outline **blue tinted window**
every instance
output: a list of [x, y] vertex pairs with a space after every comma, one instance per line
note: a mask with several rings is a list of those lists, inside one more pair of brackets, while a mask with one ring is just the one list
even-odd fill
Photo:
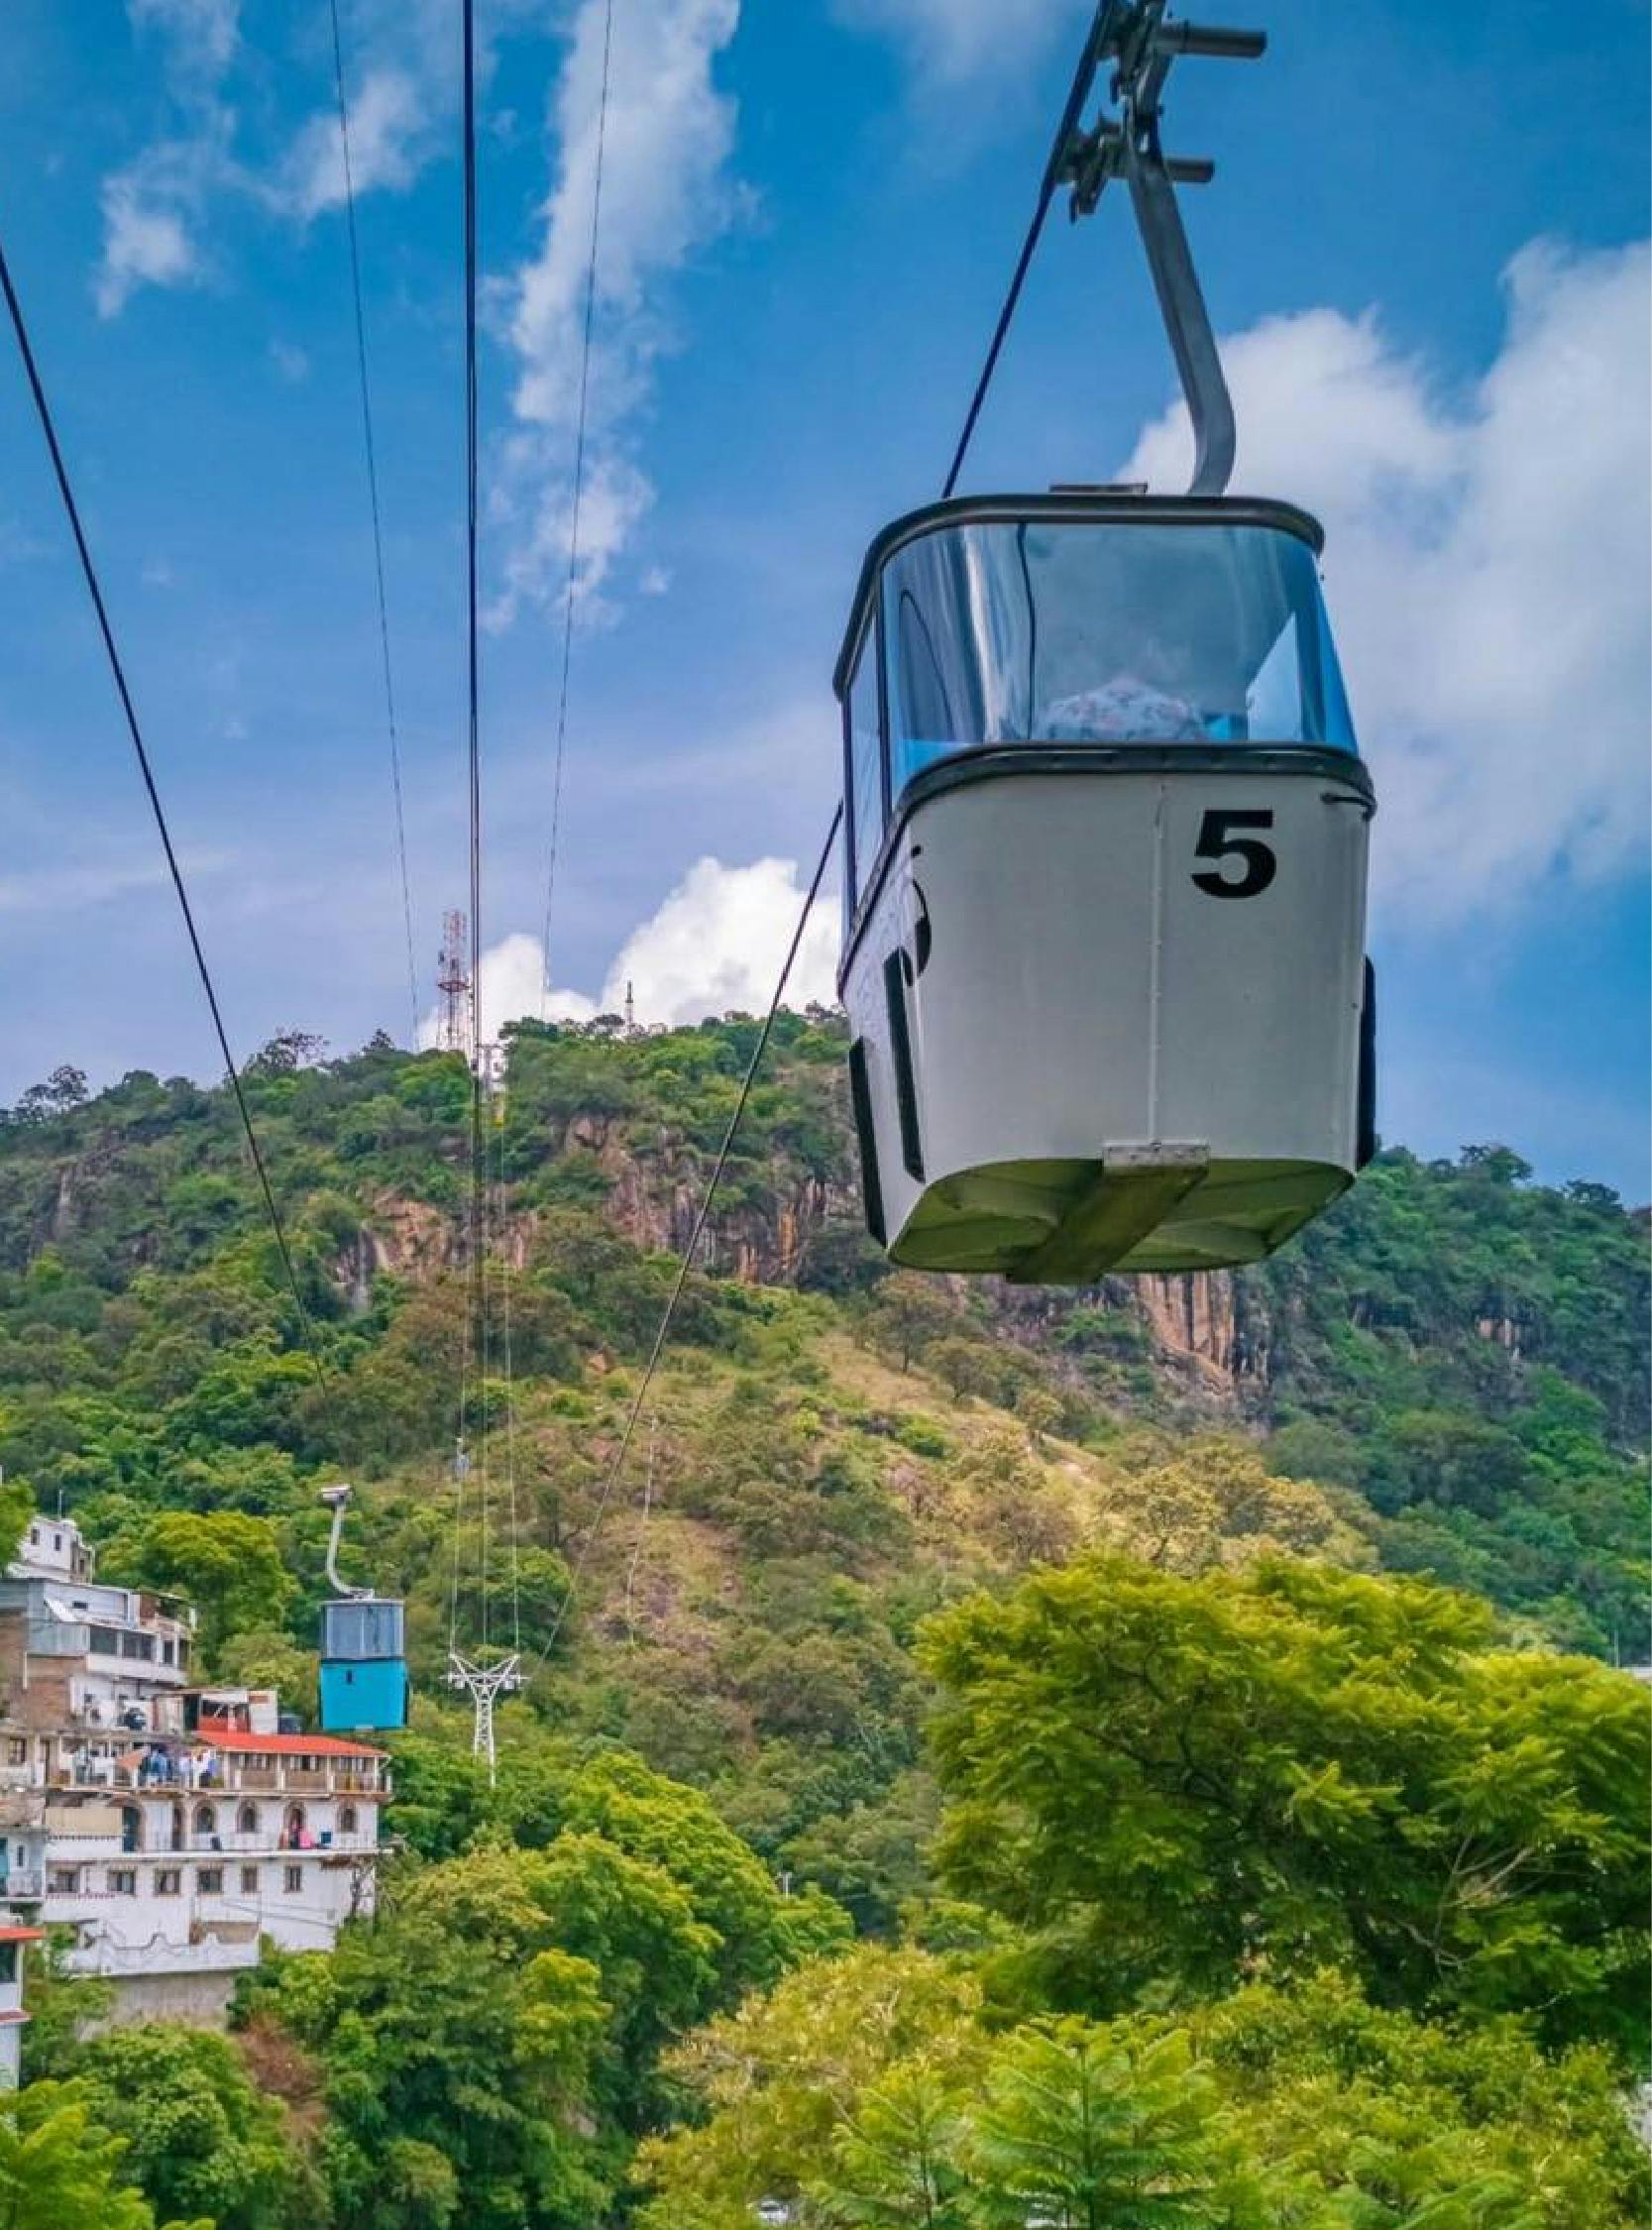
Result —
[[866, 878], [878, 851], [884, 828], [882, 768], [876, 657], [873, 631], [869, 628], [851, 685], [847, 705], [853, 847], [855, 867], [855, 897], [865, 886]]
[[1354, 736], [1310, 548], [1291, 533], [1263, 526], [1033, 520], [946, 527], [923, 536], [893, 554], [882, 580], [894, 788], [936, 759], [971, 745], [1046, 741], [1230, 744], [1314, 742], [1354, 751]]

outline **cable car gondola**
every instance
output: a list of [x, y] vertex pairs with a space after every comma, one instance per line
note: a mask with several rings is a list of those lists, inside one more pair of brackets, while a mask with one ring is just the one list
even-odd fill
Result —
[[838, 988], [851, 1023], [850, 1079], [869, 1226], [899, 1263], [1045, 1282], [1086, 1282], [1105, 1270], [1167, 1271], [1235, 1265], [1265, 1256], [1343, 1192], [1374, 1148], [1375, 988], [1364, 950], [1368, 834], [1376, 796], [1358, 750], [1319, 584], [1320, 527], [1291, 503], [1224, 494], [1235, 447], [1232, 411], [1170, 182], [1209, 167], [1164, 164], [1156, 109], [1170, 52], [1259, 53], [1261, 40], [1161, 23], [1162, 0], [1101, 8], [1087, 63], [1120, 56], [1122, 121], [1082, 135], [1067, 121], [1049, 175], [1071, 178], [1078, 209], [1092, 207], [1108, 174], [1126, 174], [1192, 415], [1198, 462], [1186, 497], [1113, 488], [944, 500], [886, 526], [867, 553], [833, 683], [843, 712], [845, 925]]
[[392, 1730], [406, 1726], [409, 1688], [404, 1642], [404, 1602], [347, 1586], [338, 1575], [337, 1560], [344, 1516], [352, 1489], [344, 1483], [321, 1490], [321, 1499], [333, 1512], [326, 1564], [327, 1577], [339, 1600], [322, 1605], [320, 1683], [321, 1723], [324, 1731]]

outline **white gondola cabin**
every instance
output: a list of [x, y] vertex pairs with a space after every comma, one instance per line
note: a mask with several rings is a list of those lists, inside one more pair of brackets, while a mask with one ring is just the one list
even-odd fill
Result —
[[1266, 1255], [1343, 1191], [1373, 1148], [1375, 996], [1364, 950], [1371, 779], [1359, 756], [1316, 573], [1320, 528], [1292, 505], [1248, 499], [1100, 492], [948, 501], [894, 522], [869, 550], [835, 678], [844, 733], [846, 917], [839, 989], [851, 1023], [851, 1080], [869, 1226], [901, 1264], [1079, 1283], [1107, 1270], [1165, 1271], [1239, 1264]]

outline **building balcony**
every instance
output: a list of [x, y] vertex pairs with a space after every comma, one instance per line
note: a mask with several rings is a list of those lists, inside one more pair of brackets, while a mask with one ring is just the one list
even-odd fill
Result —
[[44, 1895], [44, 1876], [41, 1870], [14, 1866], [4, 1876], [0, 1876], [0, 1902], [37, 1902]]
[[197, 1796], [333, 1796], [387, 1800], [391, 1793], [387, 1773], [382, 1780], [376, 1770], [347, 1766], [308, 1770], [277, 1761], [256, 1765], [202, 1764], [198, 1757], [184, 1756], [166, 1761], [176, 1769], [172, 1772], [97, 1759], [55, 1768], [50, 1779], [54, 1788], [123, 1792], [151, 1798]]

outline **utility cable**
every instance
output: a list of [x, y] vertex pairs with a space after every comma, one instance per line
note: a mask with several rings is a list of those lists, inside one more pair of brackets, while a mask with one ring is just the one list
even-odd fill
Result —
[[401, 893], [412, 1031], [411, 1044], [417, 1049], [419, 1000], [405, 833], [399, 741], [392, 677], [381, 516], [350, 137], [338, 0], [329, 0], [353, 298], [366, 468], [370, 500], [381, 648]]
[[481, 966], [483, 838], [480, 735], [478, 268], [478, 191], [475, 0], [463, 0], [463, 121], [465, 350], [465, 391], [467, 502], [468, 766], [471, 1018], [470, 1197], [470, 1277], [473, 1334], [466, 1344], [475, 1361], [478, 1490], [480, 1524], [480, 1624], [484, 1650], [490, 1639], [488, 1426], [487, 1171], [484, 1117], [484, 1079]]
[[524, 1679], [539, 1668], [555, 1645], [619, 1480], [651, 1385], [666, 1346], [676, 1312], [713, 1206], [786, 988], [842, 823], [843, 809], [840, 802], [834, 812], [717, 1154], [641, 1378], [626, 1416], [619, 1443], [606, 1474], [594, 1516], [570, 1570], [570, 1581], [555, 1614], [550, 1632]]
[[238, 1069], [232, 1053], [220, 1005], [108, 613], [4, 248], [0, 242], [0, 279], [26, 375], [140, 770], [262, 1194], [314, 1375], [324, 1396], [330, 1395], [330, 1386]]
[[1005, 295], [942, 489], [942, 501], [953, 495], [1053, 199], [1061, 180], [1063, 166], [1119, 7], [1119, 0], [1100, 0], [1080, 55], [1069, 92], [1043, 176], [1037, 202]]
[[521, 1645], [519, 1530], [514, 1425], [515, 1421], [511, 1317], [509, 1239], [505, 1226], [506, 1184], [506, 1133], [511, 1102], [506, 1081], [502, 1118], [498, 1125], [498, 1149], [496, 1200], [495, 1227], [499, 1236], [499, 1266], [503, 1372], [505, 1402], [503, 1421], [509, 1539], [512, 1650], [519, 1654]]
[[546, 1003], [551, 986], [551, 933], [558, 855], [587, 438], [590, 374], [592, 358], [613, 21], [613, 0], [606, 0], [595, 156], [592, 218], [588, 262], [570, 522], [569, 554], [563, 615], [563, 635], [542, 949], [541, 1020], [546, 1020]]

